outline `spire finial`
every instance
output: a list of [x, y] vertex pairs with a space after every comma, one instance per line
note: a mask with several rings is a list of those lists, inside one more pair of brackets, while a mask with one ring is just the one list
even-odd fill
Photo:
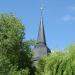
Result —
[[43, 11], [44, 9], [43, 4], [43, 0], [41, 0], [41, 15], [40, 22], [39, 33], [38, 34], [37, 43], [41, 43], [45, 45], [46, 45], [45, 34], [43, 22]]
[[41, 16], [43, 16], [44, 6], [44, 0], [41, 0], [41, 5], [40, 9], [41, 13]]

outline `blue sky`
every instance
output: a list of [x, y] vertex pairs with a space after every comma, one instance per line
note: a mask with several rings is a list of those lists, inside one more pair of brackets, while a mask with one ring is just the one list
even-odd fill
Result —
[[[43, 0], [44, 2], [44, 10], [45, 8], [44, 12], [43, 17], [44, 15], [44, 22], [46, 37], [47, 44], [50, 49], [53, 49], [58, 48], [62, 49], [75, 42], [75, 0]], [[5, 13], [3, 12], [8, 13], [12, 12], [14, 13], [18, 16], [16, 17], [19, 17], [25, 25], [26, 27], [26, 39], [37, 39], [38, 30], [40, 22], [40, 12], [41, 0], [0, 0], [0, 13]]]

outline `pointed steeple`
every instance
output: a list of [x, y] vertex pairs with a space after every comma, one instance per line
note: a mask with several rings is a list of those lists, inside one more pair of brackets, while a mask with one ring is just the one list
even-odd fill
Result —
[[[45, 33], [44, 29], [43, 16], [43, 9], [44, 9], [42, 4], [41, 11], [41, 16], [39, 30], [37, 40], [37, 42], [33, 49], [34, 56], [33, 57], [33, 61], [36, 62], [41, 59], [41, 57], [45, 56], [43, 55], [49, 55], [47, 54], [51, 52], [49, 48], [48, 48], [46, 44]], [[42, 1], [42, 3], [43, 3], [43, 2]]]
[[38, 35], [37, 41], [38, 45], [40, 43], [42, 43], [46, 45], [45, 33], [44, 29], [43, 16], [41, 16], [40, 25]]

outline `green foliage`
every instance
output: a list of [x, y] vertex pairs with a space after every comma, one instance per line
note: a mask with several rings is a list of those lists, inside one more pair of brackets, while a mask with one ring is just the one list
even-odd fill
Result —
[[8, 75], [8, 73], [11, 67], [10, 61], [4, 56], [0, 54], [0, 75]]
[[0, 14], [0, 37], [1, 35], [0, 40], [0, 52], [4, 54], [9, 58], [10, 58], [10, 60], [14, 65], [18, 60], [18, 56], [17, 56], [19, 52], [21, 45], [22, 39], [23, 41], [24, 33], [24, 28], [22, 24], [19, 19], [17, 19], [14, 15], [10, 14], [11, 15], [7, 14]]
[[15, 15], [11, 14], [0, 14], [0, 75], [26, 75], [30, 74], [30, 71], [32, 67], [32, 63], [31, 59], [32, 57], [31, 46], [30, 48], [31, 44], [29, 44], [29, 42], [25, 40], [24, 35], [25, 37], [24, 26], [21, 22]]
[[17, 66], [12, 66], [8, 74], [9, 75], [28, 75], [29, 71], [29, 69], [22, 69], [17, 71]]
[[0, 75], [28, 75], [29, 71], [29, 69], [28, 68], [19, 70], [17, 70], [18, 66], [16, 65], [12, 65], [10, 62], [5, 56], [1, 55], [0, 56]]
[[55, 52], [50, 54], [46, 57], [44, 57], [39, 61], [36, 73], [34, 74], [39, 75], [75, 75], [75, 45], [71, 45], [68, 49], [67, 47], [64, 52]]

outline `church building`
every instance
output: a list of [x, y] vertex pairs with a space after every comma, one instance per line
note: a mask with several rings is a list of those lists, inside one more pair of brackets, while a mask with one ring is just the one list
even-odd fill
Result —
[[51, 51], [47, 46], [46, 42], [45, 33], [43, 20], [43, 16], [41, 15], [40, 23], [38, 35], [37, 40], [37, 42], [33, 49], [33, 55], [34, 53], [33, 60], [34, 62], [39, 61], [41, 57], [46, 56], [44, 55], [49, 55], [47, 54], [51, 52]]

